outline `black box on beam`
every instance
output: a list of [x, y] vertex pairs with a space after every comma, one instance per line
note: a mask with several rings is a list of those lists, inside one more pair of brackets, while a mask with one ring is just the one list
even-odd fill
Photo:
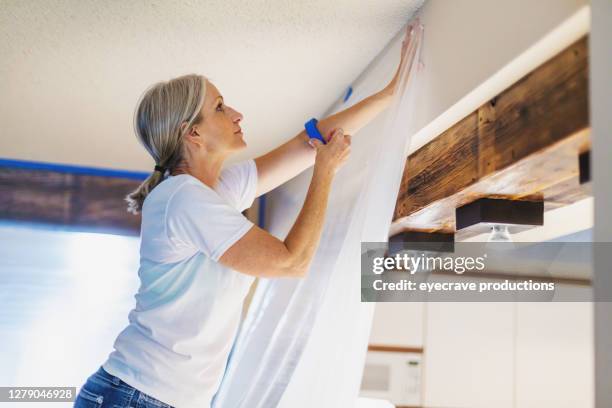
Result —
[[591, 162], [590, 158], [591, 154], [590, 150], [584, 152], [579, 154], [579, 184], [583, 184], [591, 181]]
[[544, 201], [528, 201], [504, 199], [482, 198], [473, 202], [457, 208], [456, 211], [456, 232], [460, 231], [463, 238], [489, 232], [492, 225], [507, 225], [510, 233], [514, 233], [531, 228], [535, 226], [542, 226], [544, 222]]
[[389, 238], [388, 255], [393, 256], [402, 251], [414, 251], [437, 252], [454, 252], [454, 233], [450, 232], [434, 232], [412, 231], [403, 231]]

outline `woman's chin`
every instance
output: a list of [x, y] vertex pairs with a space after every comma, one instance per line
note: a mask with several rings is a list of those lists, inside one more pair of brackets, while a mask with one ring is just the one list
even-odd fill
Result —
[[237, 136], [236, 147], [237, 150], [241, 150], [245, 148], [247, 145], [242, 133], [241, 132], [234, 135], [236, 135]]

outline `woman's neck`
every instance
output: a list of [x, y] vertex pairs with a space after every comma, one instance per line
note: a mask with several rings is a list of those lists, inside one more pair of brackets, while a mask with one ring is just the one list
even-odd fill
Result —
[[225, 157], [219, 156], [210, 156], [203, 160], [193, 160], [192, 163], [182, 162], [171, 171], [171, 175], [188, 174], [196, 178], [211, 188], [215, 187], [220, 175], [223, 164], [225, 160]]

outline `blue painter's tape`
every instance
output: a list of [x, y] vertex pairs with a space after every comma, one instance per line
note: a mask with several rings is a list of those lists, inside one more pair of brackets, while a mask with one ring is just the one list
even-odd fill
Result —
[[313, 118], [304, 124], [306, 132], [310, 138], [314, 138], [319, 140], [324, 144], [326, 144], [326, 142], [322, 135], [319, 131], [316, 125], [318, 123], [317, 119]]
[[343, 100], [343, 102], [345, 102], [349, 99], [353, 92], [353, 88], [350, 85], [347, 91]]
[[52, 171], [64, 173], [87, 175], [110, 177], [123, 178], [139, 180], [145, 180], [151, 173], [140, 172], [134, 171], [118, 170], [62, 164], [28, 161], [23, 160], [5, 159], [0, 158], [0, 167], [8, 167], [25, 169], [30, 170], [37, 170]]

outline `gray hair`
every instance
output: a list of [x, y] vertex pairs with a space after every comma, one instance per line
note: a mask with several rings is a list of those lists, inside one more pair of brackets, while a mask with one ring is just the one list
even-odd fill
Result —
[[[167, 176], [165, 175], [183, 160], [183, 141], [182, 136], [188, 132], [193, 124], [199, 123], [202, 119], [201, 110], [205, 100], [207, 79], [201, 75], [191, 74], [172, 79], [166, 82], [158, 82], [147, 89], [142, 96], [137, 106], [134, 117], [134, 126], [135, 132], [140, 142], [154, 159], [156, 165], [165, 168], [166, 172], [156, 170], [135, 190], [124, 198], [128, 203], [128, 212], [137, 214], [141, 211], [146, 196]], [[183, 123], [187, 123], [186, 127], [180, 130]]]

